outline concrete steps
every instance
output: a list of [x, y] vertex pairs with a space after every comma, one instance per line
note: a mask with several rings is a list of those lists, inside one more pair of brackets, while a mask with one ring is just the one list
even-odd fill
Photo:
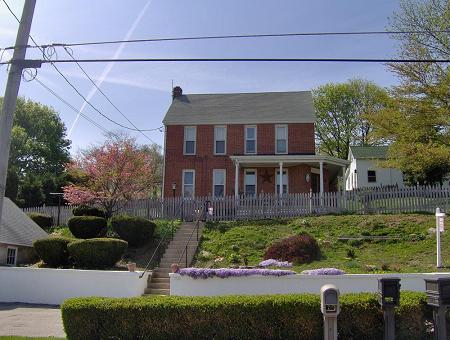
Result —
[[[169, 273], [172, 272], [171, 265], [179, 261], [181, 254], [184, 254], [179, 267], [184, 268], [186, 264], [186, 258], [185, 247], [190, 237], [187, 254], [188, 265], [190, 265], [196, 253], [199, 242], [197, 240], [197, 236], [195, 223], [191, 222], [192, 223], [185, 223], [181, 225], [175, 234], [172, 240], [167, 247], [158, 267], [153, 272], [151, 277], [149, 277], [148, 283], [144, 293], [144, 295], [170, 295], [170, 280]], [[198, 234], [200, 238], [203, 226], [201, 224]]]

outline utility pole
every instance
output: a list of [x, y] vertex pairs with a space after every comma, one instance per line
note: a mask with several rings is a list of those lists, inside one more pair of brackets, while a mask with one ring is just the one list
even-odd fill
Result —
[[11, 140], [11, 133], [13, 121], [13, 115], [16, 107], [16, 103], [23, 69], [27, 67], [27, 62], [25, 61], [26, 49], [30, 33], [31, 25], [35, 7], [36, 0], [25, 0], [24, 6], [16, 40], [13, 56], [8, 76], [3, 102], [2, 110], [0, 114], [0, 224], [1, 222], [8, 165], [9, 155]]

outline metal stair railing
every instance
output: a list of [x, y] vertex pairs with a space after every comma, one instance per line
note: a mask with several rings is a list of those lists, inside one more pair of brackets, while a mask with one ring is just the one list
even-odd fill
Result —
[[[166, 240], [169, 233], [171, 234], [171, 239], [173, 239], [174, 235], [174, 225], [175, 219], [172, 219], [170, 229], [166, 229], [158, 244], [151, 257], [139, 278], [142, 278], [148, 270], [150, 266], [150, 265], [158, 252], [164, 240]], [[181, 204], [180, 204], [175, 211], [175, 212], [174, 216], [178, 216], [177, 213], [178, 211], [179, 213], [183, 205]]]
[[194, 234], [195, 231], [196, 235], [196, 241], [200, 240], [199, 239], [199, 230], [200, 220], [205, 217], [205, 211], [206, 213], [205, 207], [203, 204], [198, 210], [197, 208], [195, 212], [196, 214], [195, 227], [192, 231], [185, 245], [184, 249], [177, 262], [179, 265], [185, 255], [185, 267], [188, 267], [188, 247], [192, 238]]

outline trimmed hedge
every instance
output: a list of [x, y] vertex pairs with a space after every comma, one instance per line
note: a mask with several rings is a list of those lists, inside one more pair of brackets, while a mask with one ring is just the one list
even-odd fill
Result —
[[72, 214], [75, 216], [94, 216], [106, 218], [106, 214], [104, 210], [95, 207], [85, 206], [80, 206], [78, 207], [77, 207], [72, 210]]
[[155, 223], [149, 220], [144, 218], [126, 215], [119, 215], [111, 218], [111, 225], [113, 229], [120, 237], [122, 239], [128, 242], [132, 246], [137, 246], [145, 244], [152, 238], [154, 231], [156, 227]]
[[314, 260], [318, 260], [320, 257], [320, 248], [315, 238], [307, 233], [302, 233], [299, 235], [291, 236], [274, 242], [269, 246], [264, 255], [264, 259], [274, 259], [292, 262], [300, 264], [304, 263], [308, 263]]
[[30, 219], [31, 219], [43, 229], [45, 230], [49, 230], [53, 225], [53, 217], [47, 214], [40, 213], [34, 212], [32, 212], [27, 214]]
[[79, 240], [69, 243], [68, 250], [71, 257], [77, 267], [88, 268], [101, 268], [112, 267], [121, 259], [127, 248], [128, 244], [123, 240], [108, 238], [92, 238], [94, 239]]
[[[66, 300], [61, 307], [63, 323], [68, 339], [74, 340], [118, 338], [123, 339], [301, 339], [316, 340], [323, 339], [323, 324], [319, 296], [310, 294], [298, 295], [256, 296], [186, 297], [158, 297], [118, 298], [74, 298]], [[375, 294], [350, 294], [341, 296], [341, 312], [338, 318], [339, 339], [354, 339], [377, 340], [383, 338], [383, 317]], [[406, 340], [425, 339], [431, 338], [426, 329], [425, 322], [431, 318], [424, 293], [402, 292], [401, 302], [402, 306], [396, 310], [396, 339]]]
[[74, 241], [74, 239], [65, 237], [50, 237], [48, 238], [35, 240], [33, 243], [33, 247], [41, 260], [48, 265], [52, 267], [59, 267], [68, 264], [69, 256], [67, 246], [69, 243]]
[[94, 238], [99, 236], [101, 232], [105, 231], [107, 227], [107, 221], [104, 217], [90, 216], [73, 216], [68, 221], [68, 226], [72, 234], [77, 238], [85, 239]]

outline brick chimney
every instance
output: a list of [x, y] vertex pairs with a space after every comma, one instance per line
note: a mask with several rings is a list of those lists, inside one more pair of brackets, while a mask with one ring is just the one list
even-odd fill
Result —
[[181, 97], [182, 95], [182, 88], [179, 86], [175, 86], [172, 91], [172, 98], [174, 99], [178, 97]]

